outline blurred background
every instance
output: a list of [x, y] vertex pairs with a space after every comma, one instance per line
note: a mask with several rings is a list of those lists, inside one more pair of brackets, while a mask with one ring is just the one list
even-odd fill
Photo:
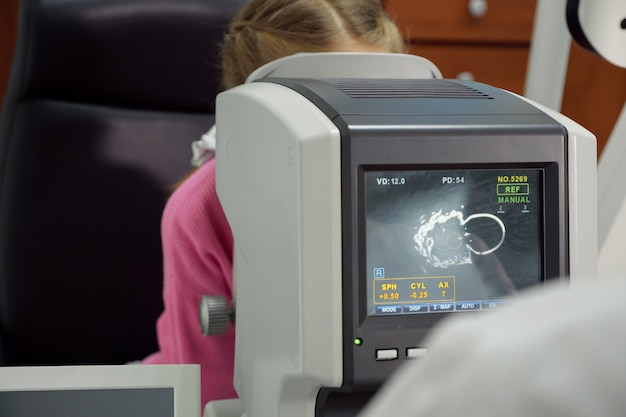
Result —
[[[469, 78], [522, 94], [523, 92], [536, 5], [536, 0], [440, 0], [435, 2], [430, 0], [385, 0], [385, 7], [401, 28], [409, 46], [409, 52], [428, 58], [439, 67], [446, 78]], [[597, 56], [572, 44], [561, 112], [591, 130], [598, 138], [599, 155], [626, 100], [626, 70], [614, 66]], [[4, 97], [12, 60], [16, 37], [19, 0], [0, 0], [0, 98]]]

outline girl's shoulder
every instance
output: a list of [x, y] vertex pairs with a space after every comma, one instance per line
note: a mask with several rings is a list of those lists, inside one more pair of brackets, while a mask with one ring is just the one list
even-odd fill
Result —
[[163, 222], [173, 221], [179, 224], [189, 222], [194, 223], [196, 228], [203, 223], [198, 219], [214, 219], [222, 215], [222, 211], [216, 191], [215, 186], [215, 160], [213, 159], [205, 163], [192, 174], [173, 192], [165, 206], [163, 217]]

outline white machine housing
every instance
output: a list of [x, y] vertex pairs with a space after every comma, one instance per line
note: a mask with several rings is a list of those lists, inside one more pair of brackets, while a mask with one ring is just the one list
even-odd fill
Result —
[[613, 64], [622, 68], [626, 68], [626, 3], [622, 0], [567, 0], [567, 22], [573, 38], [582, 46], [596, 53]]
[[[626, 231], [626, 192], [623, 186], [623, 179], [626, 174], [626, 104], [622, 110], [600, 157], [598, 169], [598, 204], [599, 274], [604, 279], [618, 279], [623, 274], [626, 264], [622, 249], [624, 232]], [[569, 30], [574, 40], [583, 47], [597, 54], [612, 64], [626, 69], [626, 3], [622, 0], [567, 0], [566, 15]], [[536, 67], [555, 67], [550, 61], [541, 63]], [[566, 61], [561, 65], [562, 78], [564, 78], [566, 71]], [[546, 29], [553, 24], [547, 22]], [[569, 42], [569, 39], [564, 39], [562, 43]]]
[[[419, 315], [394, 315], [370, 319], [364, 309], [358, 275], [363, 273], [359, 250], [363, 237], [357, 226], [358, 201], [363, 191], [353, 182], [363, 157], [370, 165], [379, 159], [384, 164], [397, 157], [400, 165], [476, 166], [486, 164], [554, 163], [558, 204], [551, 204], [560, 214], [542, 226], [545, 234], [552, 233], [551, 254], [542, 253], [553, 265], [543, 278], [574, 281], [595, 275], [597, 266], [596, 215], [596, 145], [594, 135], [564, 116], [507, 92], [477, 83], [442, 80], [439, 72], [431, 62], [409, 54], [299, 54], [270, 64], [253, 74], [246, 84], [220, 94], [217, 103], [217, 191], [234, 235], [234, 276], [236, 300], [236, 342], [234, 383], [247, 417], [279, 417], [333, 415], [323, 408], [333, 392], [373, 392], [404, 359], [404, 348], [412, 342], [418, 355], [425, 352], [421, 339], [443, 313], [435, 314], [419, 325], [412, 325]], [[367, 90], [380, 79], [387, 88], [395, 86], [388, 97], [354, 96], [337, 106], [321, 97], [315, 86], [339, 92], [342, 82], [365, 81], [361, 88]], [[401, 97], [396, 94], [417, 81], [452, 87], [451, 95]], [[457, 97], [456, 87], [498, 95], [472, 104], [470, 114], [451, 114], [445, 109], [456, 100], [463, 109], [472, 97]], [[484, 113], [503, 95], [525, 114], [501, 114], [500, 118]], [[547, 148], [563, 154], [558, 162], [545, 159], [541, 138], [533, 138], [533, 119], [541, 125], [536, 130], [555, 138]], [[349, 154], [359, 147], [350, 136], [367, 138], [380, 151], [356, 157]], [[380, 349], [400, 344], [400, 358], [376, 358]], [[378, 100], [391, 105], [380, 113], [368, 115], [367, 104]], [[488, 158], [503, 140], [497, 161]], [[470, 147], [466, 138], [482, 136]], [[366, 329], [358, 327], [368, 320], [374, 324]], [[389, 134], [390, 148], [381, 145]], [[447, 160], [432, 160], [441, 156], [444, 148]], [[393, 341], [397, 334], [402, 342]]]
[[4, 417], [25, 417], [38, 416], [57, 417], [80, 416], [152, 417], [156, 416], [179, 417], [197, 417], [201, 411], [200, 388], [200, 366], [191, 364], [181, 365], [162, 365], [126, 364], [122, 365], [45, 366], [13, 366], [2, 367], [0, 374], [0, 414]]

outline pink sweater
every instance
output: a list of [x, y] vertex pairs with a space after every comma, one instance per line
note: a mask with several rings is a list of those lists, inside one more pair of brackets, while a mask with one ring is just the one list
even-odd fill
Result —
[[217, 197], [215, 186], [215, 159], [205, 163], [176, 190], [170, 198], [164, 210], [161, 226], [164, 262], [164, 310], [156, 324], [160, 351], [144, 359], [145, 364], [201, 364], [201, 391], [202, 407], [211, 400], [237, 397], [233, 384], [234, 350], [235, 334], [231, 325], [226, 335], [205, 337], [201, 334], [198, 318], [198, 304], [202, 295], [224, 295], [230, 304], [232, 297], [232, 262], [233, 240], [229, 226]]

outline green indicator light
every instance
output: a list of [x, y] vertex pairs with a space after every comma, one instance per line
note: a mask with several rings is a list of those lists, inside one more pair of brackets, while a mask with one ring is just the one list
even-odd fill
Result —
[[357, 347], [358, 346], [362, 345], [363, 342], [361, 338], [358, 338], [354, 339], [354, 343]]

